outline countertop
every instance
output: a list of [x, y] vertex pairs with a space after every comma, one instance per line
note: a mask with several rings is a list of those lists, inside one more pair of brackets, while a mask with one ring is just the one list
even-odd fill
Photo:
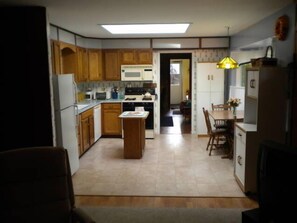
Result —
[[77, 110], [77, 114], [79, 114], [98, 105], [102, 103], [122, 103], [123, 99], [108, 99], [104, 100], [85, 100], [78, 103], [77, 105], [82, 106], [82, 105], [86, 105], [86, 106], [82, 108]]
[[119, 117], [120, 118], [147, 118], [147, 117], [149, 114], [149, 112], [145, 111], [126, 111], [122, 113]]
[[[100, 104], [103, 103], [114, 103], [131, 102], [147, 102], [149, 101], [141, 100], [137, 100], [129, 101], [122, 99], [107, 99], [105, 100], [84, 100], [77, 103], [78, 106], [82, 106], [85, 105], [85, 106], [79, 109], [78, 109], [76, 114], [79, 114]], [[154, 101], [155, 102], [157, 99], [154, 100]]]

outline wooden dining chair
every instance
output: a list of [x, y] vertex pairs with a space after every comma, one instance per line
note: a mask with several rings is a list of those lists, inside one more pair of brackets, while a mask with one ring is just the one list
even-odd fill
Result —
[[[211, 104], [212, 108], [213, 111], [220, 110], [231, 110], [232, 106], [231, 106], [227, 104], [212, 104], [214, 103]], [[228, 126], [228, 125], [226, 121], [224, 120], [215, 120], [214, 127], [218, 129], [224, 128], [225, 130]]]
[[216, 128], [214, 129], [212, 128], [209, 116], [208, 110], [206, 110], [203, 106], [203, 111], [207, 128], [207, 131], [209, 138], [206, 149], [207, 151], [209, 148], [209, 155], [211, 155], [211, 153], [214, 148], [218, 149], [220, 148], [224, 148], [225, 143], [228, 143], [228, 137], [229, 137], [227, 129], [221, 128], [222, 129]]

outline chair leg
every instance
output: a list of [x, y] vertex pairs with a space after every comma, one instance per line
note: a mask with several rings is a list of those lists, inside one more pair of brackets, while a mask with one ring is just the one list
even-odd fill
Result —
[[209, 152], [209, 157], [211, 154], [211, 152], [213, 149], [215, 137], [213, 136], [212, 135], [211, 142], [211, 146]]
[[206, 152], [208, 150], [211, 140], [212, 136], [209, 136], [208, 145], [207, 143]]

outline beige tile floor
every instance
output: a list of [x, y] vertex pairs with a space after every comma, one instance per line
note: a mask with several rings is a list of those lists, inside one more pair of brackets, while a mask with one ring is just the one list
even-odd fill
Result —
[[161, 134], [152, 139], [146, 140], [145, 152], [142, 159], [123, 159], [123, 140], [118, 138], [100, 138], [80, 159], [80, 168], [73, 176], [74, 191], [76, 195], [107, 195], [140, 196], [181, 196], [204, 197], [245, 197], [245, 195], [240, 189], [233, 175], [233, 161], [228, 159], [221, 159], [222, 151], [214, 151], [210, 157], [205, 149], [208, 138], [199, 138], [193, 134]]

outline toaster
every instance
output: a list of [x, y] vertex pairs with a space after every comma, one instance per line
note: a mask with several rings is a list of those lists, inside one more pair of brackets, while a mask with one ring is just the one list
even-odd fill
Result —
[[96, 99], [99, 100], [105, 100], [106, 98], [106, 92], [104, 91], [105, 92], [101, 91], [103, 92], [96, 92]]

